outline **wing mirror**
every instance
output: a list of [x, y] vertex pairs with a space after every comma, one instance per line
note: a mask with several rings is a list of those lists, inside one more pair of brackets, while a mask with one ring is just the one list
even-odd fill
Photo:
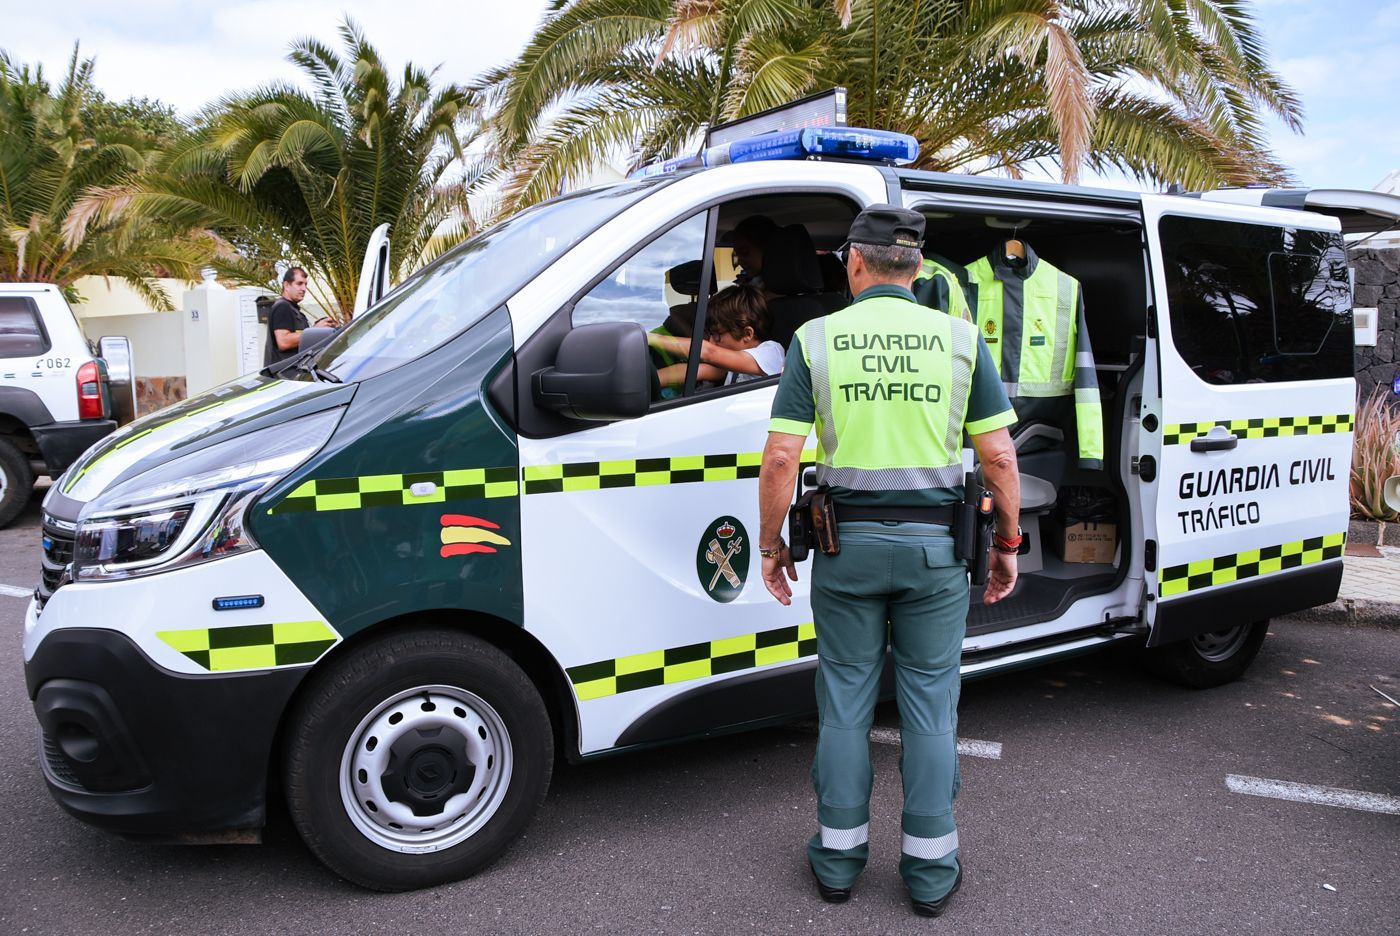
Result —
[[646, 413], [654, 399], [660, 396], [656, 370], [652, 365], [645, 332], [639, 323], [605, 322], [577, 326], [561, 339], [554, 366], [543, 368], [532, 375], [533, 396], [537, 405], [575, 419], [597, 421], [613, 421], [638, 417]]

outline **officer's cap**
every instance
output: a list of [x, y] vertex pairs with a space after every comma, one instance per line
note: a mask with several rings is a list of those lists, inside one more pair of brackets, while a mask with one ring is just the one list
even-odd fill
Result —
[[917, 249], [922, 247], [925, 229], [925, 219], [921, 213], [889, 204], [878, 204], [869, 207], [860, 212], [853, 221], [844, 248], [854, 244], [865, 244], [881, 246], [897, 246]]

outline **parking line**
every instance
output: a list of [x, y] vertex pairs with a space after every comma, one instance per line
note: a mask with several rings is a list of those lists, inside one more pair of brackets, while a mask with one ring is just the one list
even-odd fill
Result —
[[1304, 784], [1232, 774], [1227, 776], [1225, 782], [1228, 789], [1241, 794], [1379, 813], [1400, 815], [1400, 797], [1346, 789]]
[[33, 588], [23, 588], [4, 584], [0, 584], [0, 595], [18, 598], [30, 598], [33, 594]]

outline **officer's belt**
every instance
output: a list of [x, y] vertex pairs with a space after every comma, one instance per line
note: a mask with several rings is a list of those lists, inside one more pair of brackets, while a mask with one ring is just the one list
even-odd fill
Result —
[[854, 506], [836, 503], [835, 508], [836, 519], [838, 523], [853, 521], [878, 521], [911, 522], [941, 524], [951, 527], [957, 523], [958, 515], [961, 505], [948, 505], [937, 507], [861, 506]]

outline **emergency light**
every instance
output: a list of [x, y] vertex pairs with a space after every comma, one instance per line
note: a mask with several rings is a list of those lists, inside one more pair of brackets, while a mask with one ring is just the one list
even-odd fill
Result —
[[905, 166], [917, 160], [919, 148], [918, 140], [910, 135], [888, 131], [849, 127], [809, 127], [801, 129], [768, 132], [706, 148], [700, 154], [653, 163], [633, 171], [627, 178], [634, 179], [672, 173], [693, 168], [708, 168], [732, 163], [833, 158], [867, 161]]

